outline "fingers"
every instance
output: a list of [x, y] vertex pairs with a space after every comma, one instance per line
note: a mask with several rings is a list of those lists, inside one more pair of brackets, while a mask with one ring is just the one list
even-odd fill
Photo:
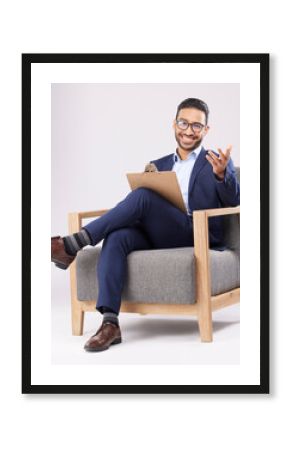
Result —
[[208, 151], [206, 155], [207, 160], [211, 165], [213, 169], [213, 173], [222, 181], [224, 179], [225, 175], [225, 171], [228, 163], [230, 159], [230, 155], [232, 148], [231, 144], [230, 146], [229, 144], [224, 153], [219, 147], [218, 149], [219, 155], [217, 155], [212, 151]]
[[217, 167], [224, 168], [226, 167], [230, 158], [230, 154], [232, 149], [232, 145], [229, 145], [223, 153], [222, 149], [218, 148], [219, 155], [217, 155], [212, 151], [208, 151], [206, 157], [206, 159], [210, 162], [213, 167]]
[[211, 163], [213, 167], [217, 168], [223, 165], [223, 163], [222, 159], [213, 152], [212, 151], [208, 151], [207, 158], [207, 160]]
[[231, 151], [232, 151], [232, 145], [228, 145], [225, 151], [225, 152], [227, 159], [229, 159]]
[[214, 152], [210, 151], [208, 151], [208, 153], [213, 160], [217, 162], [221, 161], [220, 160], [219, 156], [217, 156]]
[[227, 162], [230, 158], [230, 154], [232, 149], [232, 145], [229, 145], [226, 149], [224, 153], [222, 150], [223, 149], [218, 148], [218, 151], [221, 158], [224, 162]]
[[217, 168], [219, 165], [219, 158], [212, 152], [210, 150], [206, 156], [206, 159], [209, 161], [213, 168]]
[[220, 148], [218, 148], [219, 156], [220, 154], [221, 159], [225, 160], [226, 158], [226, 156]]

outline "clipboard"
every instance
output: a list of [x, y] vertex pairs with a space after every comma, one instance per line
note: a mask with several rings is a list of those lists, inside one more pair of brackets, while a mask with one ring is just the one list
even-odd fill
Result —
[[151, 189], [163, 197], [184, 212], [187, 212], [178, 182], [177, 177], [175, 172], [171, 171], [160, 171], [154, 172], [130, 173], [126, 174], [129, 184], [132, 190], [142, 187]]

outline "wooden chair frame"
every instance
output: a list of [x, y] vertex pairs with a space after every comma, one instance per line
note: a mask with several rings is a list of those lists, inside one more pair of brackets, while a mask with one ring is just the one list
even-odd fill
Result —
[[[209, 246], [208, 217], [236, 214], [240, 214], [240, 206], [237, 207], [222, 208], [194, 211], [193, 216], [195, 267], [196, 301], [193, 305], [156, 304], [138, 303], [122, 301], [121, 312], [130, 312], [144, 314], [159, 314], [192, 315], [197, 317], [201, 339], [202, 342], [210, 342], [213, 340], [212, 319], [212, 312], [219, 309], [238, 303], [240, 299], [240, 287], [219, 295], [211, 296], [211, 280]], [[83, 335], [84, 315], [85, 312], [96, 310], [96, 301], [88, 299], [83, 301], [78, 300], [77, 295], [76, 261], [74, 261], [70, 267], [71, 298], [72, 318], [72, 331], [73, 335]], [[80, 231], [83, 219], [99, 217], [109, 210], [100, 210], [98, 211], [78, 212], [69, 214], [69, 233], [71, 234]]]

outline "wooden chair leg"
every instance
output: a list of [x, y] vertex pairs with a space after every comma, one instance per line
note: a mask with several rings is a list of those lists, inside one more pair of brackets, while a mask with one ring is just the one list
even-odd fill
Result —
[[198, 322], [200, 333], [202, 343], [203, 342], [211, 342], [213, 341], [212, 320], [212, 313], [210, 308], [204, 309], [206, 308], [200, 308], [198, 315]]
[[205, 211], [195, 211], [193, 216], [194, 220], [195, 266], [196, 296], [198, 308], [198, 321], [200, 332], [202, 342], [212, 342], [213, 338], [212, 333], [212, 319], [211, 296], [211, 277], [209, 255], [208, 219]]
[[[70, 274], [71, 296], [71, 300], [72, 322], [72, 334], [78, 336], [83, 335], [84, 316], [84, 312], [82, 306], [78, 300], [77, 293], [77, 288], [76, 265], [76, 260], [70, 265]], [[70, 213], [68, 216], [69, 234], [77, 233], [81, 228], [81, 217], [79, 213]]]
[[83, 335], [84, 317], [84, 311], [74, 302], [72, 302], [72, 334], [75, 336], [79, 336]]

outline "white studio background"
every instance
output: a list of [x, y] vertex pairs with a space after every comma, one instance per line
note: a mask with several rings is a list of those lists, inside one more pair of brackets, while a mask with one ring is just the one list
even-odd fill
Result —
[[[277, 445], [277, 437], [287, 445], [289, 441], [288, 432], [289, 367], [288, 348], [289, 337], [288, 264], [289, 245], [286, 231], [289, 187], [288, 110], [290, 68], [289, 63], [287, 1], [257, 3], [247, 0], [241, 3], [208, 1], [206, 5], [186, 0], [179, 5], [172, 1], [140, 3], [126, 0], [122, 2], [64, 1], [39, 2], [28, 0], [26, 2], [12, 1], [1, 7], [1, 110], [1, 148], [2, 162], [1, 187], [2, 215], [1, 228], [4, 245], [1, 269], [2, 279], [2, 300], [9, 312], [4, 311], [1, 329], [2, 368], [1, 373], [2, 444], [9, 449], [25, 446], [31, 449], [61, 447], [76, 449], [97, 446], [146, 449], [151, 446], [172, 449], [179, 447], [190, 448], [194, 445], [204, 448], [243, 449], [250, 445], [268, 450]], [[271, 314], [272, 331], [271, 336], [271, 396], [250, 395], [150, 396], [21, 395], [20, 375], [21, 297], [20, 271], [21, 263], [19, 252], [21, 245], [20, 229], [21, 223], [20, 203], [21, 199], [21, 52], [84, 52], [121, 52], [200, 53], [224, 52], [228, 53], [271, 52], [271, 239], [271, 295], [272, 299]], [[96, 418], [98, 425], [88, 428], [87, 424]], [[251, 123], [251, 105], [249, 105], [249, 127]], [[249, 159], [251, 151], [249, 142]]]

